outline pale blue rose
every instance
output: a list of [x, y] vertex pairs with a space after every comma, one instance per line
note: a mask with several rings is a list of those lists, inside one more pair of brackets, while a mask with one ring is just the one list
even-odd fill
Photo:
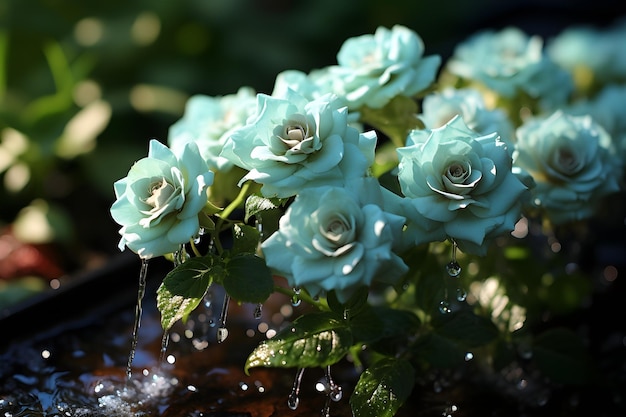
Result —
[[572, 74], [577, 83], [586, 87], [595, 81], [603, 83], [612, 78], [611, 72], [614, 49], [605, 32], [591, 26], [575, 26], [566, 29], [548, 42], [546, 46], [546, 52], [553, 61]]
[[350, 110], [357, 110], [363, 106], [376, 109], [384, 107], [390, 100], [397, 96], [413, 97], [429, 88], [434, 81], [441, 62], [440, 56], [424, 56], [424, 45], [420, 35], [406, 27], [397, 25], [389, 29], [380, 26], [374, 34], [367, 34], [347, 39], [342, 45], [337, 55], [337, 65], [330, 66], [328, 70], [334, 81], [333, 91], [347, 100]]
[[565, 109], [566, 113], [577, 115], [590, 115], [594, 121], [599, 124], [607, 131], [611, 138], [618, 154], [626, 156], [626, 108], [623, 103], [626, 103], [626, 85], [616, 84], [607, 84], [593, 97], [589, 99], [577, 101]]
[[373, 162], [377, 135], [372, 131], [361, 133], [349, 125], [347, 108], [341, 106], [341, 102], [332, 93], [310, 101], [292, 90], [288, 90], [285, 98], [258, 94], [257, 115], [250, 119], [247, 125], [235, 130], [226, 142], [221, 155], [248, 172], [239, 183], [249, 180], [262, 184], [261, 192], [264, 196], [285, 198], [295, 195], [304, 187], [327, 185], [343, 186], [346, 180], [364, 176]]
[[514, 164], [529, 173], [535, 181], [535, 186], [531, 191], [532, 203], [543, 210], [552, 223], [557, 224], [588, 218], [592, 215], [599, 198], [618, 191], [623, 169], [621, 158], [617, 156], [611, 138], [604, 129], [589, 116], [575, 116], [558, 111], [548, 117], [539, 117], [528, 120], [518, 128]]
[[157, 140], [150, 140], [148, 156], [136, 162], [130, 169], [127, 176], [115, 182], [114, 187], [116, 199], [110, 210], [113, 219], [122, 226], [119, 232], [122, 236], [119, 245], [121, 251], [126, 246], [142, 258], [147, 259], [175, 252], [199, 232], [199, 213], [207, 203], [207, 188], [212, 184], [213, 174], [200, 154], [195, 143], [187, 143], [178, 155]]
[[510, 99], [525, 94], [538, 101], [542, 109], [553, 109], [565, 103], [569, 98], [573, 90], [573, 81], [570, 74], [551, 60], [543, 50], [543, 39], [538, 36], [529, 36], [516, 27], [508, 27], [499, 31], [485, 30], [475, 34], [457, 46], [445, 67], [447, 71], [463, 79], [481, 84], [500, 95]]
[[279, 73], [276, 77], [273, 89], [271, 95], [275, 97], [283, 98], [287, 97], [288, 90], [292, 90], [296, 92], [309, 100], [313, 100], [329, 93], [333, 93], [332, 87], [332, 83], [328, 75], [328, 69], [318, 69], [307, 73], [297, 70], [286, 70]]
[[[276, 76], [274, 87], [271, 96], [279, 98], [287, 98], [289, 90], [293, 90], [304, 97], [309, 100], [317, 99], [330, 93], [334, 93], [332, 84], [332, 78], [329, 74], [328, 68], [323, 68], [314, 70], [308, 73], [296, 70], [287, 70], [280, 73]], [[348, 115], [348, 123], [360, 131], [364, 130], [359, 122], [360, 114], [354, 111], [350, 111]], [[335, 96], [338, 103], [343, 99], [343, 103], [338, 105], [348, 107], [348, 102], [340, 96]]]
[[226, 171], [232, 168], [232, 163], [225, 158], [220, 157], [221, 150], [229, 134], [232, 130], [245, 124], [247, 120], [254, 112], [256, 108], [256, 92], [250, 87], [241, 87], [236, 94], [217, 96], [195, 95], [189, 98], [186, 105], [183, 117], [171, 126], [168, 133], [168, 144], [171, 149], [176, 152], [182, 149], [188, 142], [195, 142], [211, 170], [216, 171]]
[[398, 178], [403, 193], [410, 202], [415, 215], [408, 215], [410, 228], [422, 229], [422, 233], [416, 233], [416, 244], [424, 243], [424, 239], [442, 240], [455, 239], [462, 251], [484, 255], [488, 241], [512, 230], [521, 216], [521, 197], [527, 189], [512, 171], [512, 159], [505, 143], [500, 140], [497, 133], [481, 135], [468, 128], [459, 115], [442, 127], [433, 129], [413, 130], [407, 139], [407, 146], [396, 150], [399, 156]]
[[370, 286], [374, 280], [393, 284], [409, 269], [393, 249], [400, 240], [405, 218], [385, 211], [381, 187], [374, 178], [366, 178], [353, 181], [346, 187], [327, 186], [308, 188], [299, 193], [279, 222], [279, 229], [262, 243], [261, 249], [267, 264], [275, 273], [286, 278], [290, 286], [307, 289], [314, 296], [326, 291], [335, 290], [339, 301], [346, 301], [355, 290], [362, 286]]
[[496, 132], [500, 135], [500, 139], [506, 142], [511, 152], [514, 136], [514, 127], [507, 115], [504, 111], [498, 108], [488, 110], [483, 96], [478, 90], [471, 88], [457, 88], [448, 87], [425, 96], [422, 102], [422, 113], [418, 115], [426, 128], [431, 129], [442, 127], [455, 116], [459, 115], [468, 127], [481, 135], [485, 135]]

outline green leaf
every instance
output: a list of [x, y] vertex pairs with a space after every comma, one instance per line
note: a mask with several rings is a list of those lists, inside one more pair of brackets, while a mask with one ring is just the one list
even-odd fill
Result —
[[336, 292], [334, 290], [327, 293], [327, 302], [331, 310], [344, 317], [349, 318], [359, 314], [360, 311], [367, 306], [367, 301], [369, 293], [369, 288], [366, 286], [361, 286], [355, 291], [345, 303], [340, 302], [337, 297]]
[[271, 339], [263, 342], [251, 353], [246, 362], [244, 370], [248, 374], [250, 368], [257, 367], [300, 368], [329, 366], [342, 359], [349, 350], [353, 340], [351, 333], [343, 321], [339, 320], [335, 314], [330, 312], [318, 312], [301, 316]]
[[201, 258], [193, 258], [178, 266], [167, 274], [157, 291], [157, 306], [161, 314], [161, 325], [166, 332], [179, 320], [186, 321], [189, 315], [200, 303], [212, 282], [224, 271], [219, 264], [214, 264], [213, 258], [203, 257]]
[[496, 339], [499, 334], [498, 327], [488, 318], [477, 315], [470, 311], [461, 311], [449, 315], [445, 315], [443, 320], [439, 322], [433, 321], [434, 331], [443, 337], [457, 342], [469, 348], [484, 345]]
[[430, 366], [438, 368], [452, 368], [459, 365], [463, 362], [466, 351], [455, 341], [432, 332], [423, 335], [419, 337], [414, 347], [414, 350], [417, 357]]
[[385, 306], [372, 306], [365, 309], [357, 315], [351, 318], [349, 323], [355, 342], [372, 343], [384, 339], [399, 337], [405, 339], [411, 335], [416, 333], [420, 325], [420, 320], [413, 312], [406, 310], [400, 310]]
[[263, 259], [251, 253], [244, 253], [235, 256], [226, 261], [225, 274], [222, 284], [227, 292], [232, 298], [241, 302], [260, 303], [265, 301], [271, 294], [274, 288], [273, 275]]
[[350, 399], [350, 405], [354, 416], [363, 417], [392, 417], [411, 394], [415, 379], [415, 372], [411, 364], [407, 360], [391, 358], [385, 358], [376, 362], [362, 373]]
[[582, 384], [588, 382], [590, 374], [589, 358], [584, 345], [579, 336], [571, 330], [564, 328], [555, 328], [544, 332], [538, 335], [535, 339], [533, 345], [533, 358], [542, 373], [554, 381], [559, 383], [570, 384]]
[[260, 233], [256, 228], [248, 225], [239, 224], [235, 224], [232, 229], [234, 241], [231, 251], [233, 254], [250, 253], [254, 254], [256, 251], [259, 243]]
[[245, 214], [244, 221], [248, 221], [251, 217], [256, 215], [264, 211], [276, 209], [282, 206], [287, 199], [271, 199], [257, 195], [251, 195], [246, 199], [245, 206]]
[[456, 313], [441, 316], [432, 322], [433, 328], [432, 332], [422, 335], [418, 340], [414, 348], [416, 355], [429, 365], [442, 368], [449, 368], [460, 365], [465, 359], [465, 354], [472, 348], [490, 343], [498, 337], [499, 332], [496, 326], [487, 318], [476, 315], [470, 311], [460, 311]]

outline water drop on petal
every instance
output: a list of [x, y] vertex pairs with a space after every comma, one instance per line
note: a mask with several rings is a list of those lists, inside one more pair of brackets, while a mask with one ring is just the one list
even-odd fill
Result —
[[462, 302], [466, 300], [467, 298], [467, 292], [462, 288], [457, 288], [457, 292], [456, 297], [459, 302]]

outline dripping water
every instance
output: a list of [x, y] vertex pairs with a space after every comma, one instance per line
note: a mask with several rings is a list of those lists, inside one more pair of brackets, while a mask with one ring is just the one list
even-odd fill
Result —
[[262, 303], [258, 303], [255, 308], [253, 315], [253, 316], [256, 320], [260, 320], [262, 317]]
[[301, 304], [300, 293], [301, 292], [300, 288], [294, 287], [293, 289], [293, 293], [291, 301], [293, 307], [296, 307], [300, 305]]
[[135, 310], [135, 316], [132, 336], [130, 353], [129, 354], [126, 372], [127, 378], [127, 383], [131, 381], [132, 377], [132, 365], [135, 356], [138, 340], [138, 332], [141, 324], [142, 308], [142, 302], [145, 294], [147, 274], [148, 264], [148, 259], [141, 259], [141, 267], [139, 277], [139, 282], [137, 298], [137, 302]]
[[165, 331], [162, 337], [161, 344], [160, 355], [158, 364], [159, 368], [164, 363], [168, 346], [169, 345], [170, 335], [168, 331]]
[[[456, 241], [452, 239], [452, 245], [451, 260], [446, 264], [445, 269], [448, 277], [455, 279], [456, 291], [456, 300], [459, 302], [464, 302], [467, 297], [467, 292], [461, 285], [458, 279], [461, 273], [462, 269], [457, 260], [457, 251], [458, 247]], [[444, 298], [439, 304], [439, 310], [442, 314], [446, 314], [452, 312], [450, 303], [447, 285], [444, 285]]]
[[305, 368], [299, 368], [296, 373], [296, 375], [292, 389], [289, 395], [287, 400], [288, 406], [291, 410], [297, 410], [299, 403], [299, 395], [301, 383]]
[[322, 389], [327, 395], [327, 397], [323, 408], [321, 414], [324, 417], [330, 417], [330, 406], [331, 402], [337, 402], [341, 400], [343, 396], [342, 388], [336, 384], [331, 375], [331, 369], [329, 364], [325, 370], [325, 382]]
[[230, 302], [230, 297], [227, 293], [224, 297], [222, 308], [219, 320], [219, 326], [217, 330], [217, 342], [220, 343], [224, 342], [228, 336], [228, 331], [226, 327], [226, 323], [228, 310], [229, 300]]
[[457, 245], [456, 241], [452, 240], [452, 249], [451, 260], [446, 266], [446, 271], [450, 277], [456, 278], [460, 275], [461, 271], [461, 267], [457, 261]]

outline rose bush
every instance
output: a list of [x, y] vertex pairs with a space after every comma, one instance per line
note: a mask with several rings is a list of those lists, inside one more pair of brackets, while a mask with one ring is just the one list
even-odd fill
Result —
[[156, 140], [151, 140], [147, 157], [139, 160], [130, 169], [127, 176], [115, 182], [114, 186], [116, 199], [110, 210], [114, 220], [123, 227], [120, 229], [121, 239], [119, 245], [120, 249], [127, 247], [144, 259], [165, 255], [179, 250], [182, 245], [198, 234], [200, 227], [198, 216], [207, 203], [207, 188], [212, 185], [213, 175], [193, 142], [185, 145], [180, 155], [176, 155], [173, 151]]
[[[192, 97], [181, 120], [170, 129], [172, 151], [153, 141], [148, 157], [131, 168], [128, 176], [115, 184], [117, 200], [110, 211], [122, 226], [120, 248], [127, 246], [144, 258], [178, 251], [189, 255], [165, 277], [156, 297], [165, 332], [199, 306], [212, 285], [222, 285], [225, 292], [217, 338], [222, 343], [228, 334], [225, 323], [229, 299], [258, 304], [255, 313], [273, 293], [284, 294], [296, 307], [303, 300], [313, 309], [285, 320], [255, 348], [244, 365], [245, 373], [257, 366], [300, 369], [287, 405], [297, 409], [299, 386], [304, 368], [325, 368], [326, 416], [330, 402], [341, 398], [341, 389], [330, 376], [330, 366], [348, 356], [362, 371], [349, 401], [353, 415], [361, 417], [391, 417], [419, 384], [432, 384], [431, 376], [459, 370], [507, 385], [512, 373], [539, 386], [551, 378], [560, 385], [589, 383], [585, 346], [575, 333], [562, 328], [535, 335], [535, 328], [548, 328], [550, 318], [576, 309], [589, 299], [591, 285], [574, 261], [577, 252], [560, 253], [559, 233], [575, 222], [591, 217], [605, 197], [623, 190], [624, 160], [623, 86], [608, 84], [605, 76], [594, 78], [593, 88], [573, 88], [572, 66], [560, 68], [543, 52], [543, 40], [514, 28], [480, 33], [460, 45], [435, 79], [441, 58], [425, 56], [421, 37], [403, 26], [348, 39], [337, 54], [338, 63], [308, 72], [287, 69], [277, 75], [271, 94], [257, 93], [253, 107], [246, 89], [238, 91], [237, 100]], [[222, 208], [212, 204], [212, 194], [221, 187], [232, 189]], [[223, 166], [239, 174], [234, 183], [220, 177]], [[211, 226], [197, 243], [199, 219]], [[566, 56], [559, 48], [560, 42], [553, 42], [552, 56]]]

